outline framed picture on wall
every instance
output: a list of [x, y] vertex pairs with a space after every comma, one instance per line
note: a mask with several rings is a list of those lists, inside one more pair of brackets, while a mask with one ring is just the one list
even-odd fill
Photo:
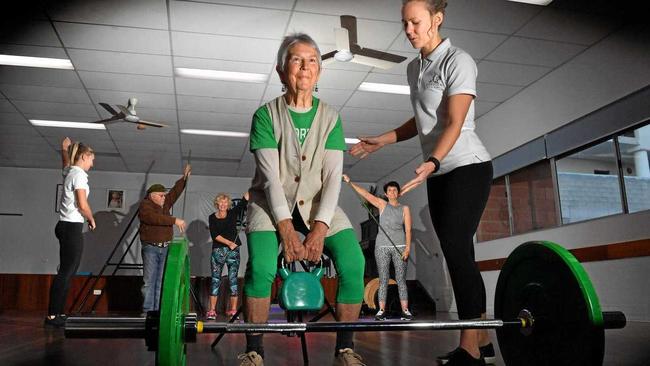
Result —
[[62, 199], [63, 191], [63, 184], [58, 184], [56, 185], [55, 204], [55, 212], [58, 213], [60, 212], [60, 204]]
[[120, 210], [124, 208], [125, 191], [117, 189], [108, 189], [107, 192], [107, 201], [106, 199], [108, 209], [115, 209]]

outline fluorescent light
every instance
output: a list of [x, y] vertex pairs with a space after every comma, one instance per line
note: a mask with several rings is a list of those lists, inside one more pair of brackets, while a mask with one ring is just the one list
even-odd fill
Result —
[[175, 68], [175, 72], [177, 76], [191, 78], [207, 79], [231, 81], [236, 81], [258, 83], [262, 83], [266, 82], [268, 78], [268, 74], [266, 74], [224, 71], [203, 69], [181, 68]]
[[213, 130], [191, 129], [181, 129], [180, 132], [185, 134], [204, 135], [213, 136], [236, 137], [248, 137], [250, 133], [242, 132], [225, 131]]
[[552, 0], [508, 0], [511, 1], [525, 3], [529, 4], [545, 6], [552, 2]]
[[29, 119], [30, 123], [35, 126], [48, 127], [76, 128], [87, 129], [106, 130], [104, 124], [98, 123], [76, 122], [63, 121], [41, 120], [35, 120]]
[[410, 94], [410, 87], [407, 85], [387, 84], [381, 83], [375, 83], [363, 82], [358, 88], [358, 90], [363, 91], [375, 92], [388, 93], [408, 95]]
[[49, 58], [37, 57], [18, 56], [12, 55], [0, 54], [0, 64], [5, 65], [17, 66], [36, 67], [45, 68], [66, 69], [73, 70], [74, 68], [70, 60], [68, 59]]
[[356, 144], [356, 143], [360, 142], [360, 140], [356, 138], [345, 138], [345, 143], [348, 144]]

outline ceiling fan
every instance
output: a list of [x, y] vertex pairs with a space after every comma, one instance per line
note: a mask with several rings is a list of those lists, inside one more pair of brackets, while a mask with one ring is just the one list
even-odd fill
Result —
[[347, 62], [352, 62], [383, 69], [388, 69], [406, 60], [406, 57], [397, 55], [359, 46], [357, 42], [357, 22], [355, 16], [347, 15], [341, 15], [341, 28], [335, 28], [335, 34], [337, 50], [325, 54], [321, 57], [325, 65], [334, 61]]
[[152, 127], [168, 127], [166, 125], [159, 123], [142, 120], [136, 113], [135, 106], [137, 103], [137, 98], [129, 98], [128, 102], [126, 107], [122, 105], [115, 105], [121, 111], [117, 111], [107, 103], [99, 103], [104, 109], [111, 113], [112, 117], [97, 121], [91, 123], [103, 123], [101, 124], [112, 123], [122, 121], [136, 124], [138, 130], [144, 130], [147, 126]]

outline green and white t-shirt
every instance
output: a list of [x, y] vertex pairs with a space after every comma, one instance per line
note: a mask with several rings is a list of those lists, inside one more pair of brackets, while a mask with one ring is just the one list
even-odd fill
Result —
[[[273, 122], [266, 106], [261, 106], [254, 114], [251, 127], [250, 138], [250, 151], [267, 148], [272, 148], [277, 149], [278, 147], [274, 134]], [[318, 98], [312, 96], [312, 107], [308, 112], [301, 113], [291, 110], [289, 110], [296, 134], [301, 145], [304, 141], [309, 131], [315, 116], [319, 102]], [[346, 148], [340, 115], [335, 126], [328, 136], [325, 146], [326, 149], [333, 150], [341, 150], [345, 152]]]

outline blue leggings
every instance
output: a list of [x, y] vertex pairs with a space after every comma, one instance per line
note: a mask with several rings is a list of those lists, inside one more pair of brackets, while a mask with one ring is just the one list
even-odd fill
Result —
[[221, 275], [224, 264], [228, 266], [228, 274], [231, 296], [238, 296], [238, 272], [240, 264], [240, 252], [239, 247], [233, 250], [232, 250], [227, 247], [220, 247], [212, 249], [211, 262], [212, 275], [211, 292], [211, 296], [218, 296], [221, 282]]

